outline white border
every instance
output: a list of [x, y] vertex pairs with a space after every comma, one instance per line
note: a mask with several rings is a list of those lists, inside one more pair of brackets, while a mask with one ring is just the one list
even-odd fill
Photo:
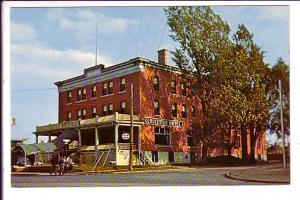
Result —
[[[3, 44], [2, 48], [3, 56], [3, 74], [4, 80], [2, 80], [4, 97], [2, 106], [3, 110], [2, 118], [4, 127], [3, 134], [3, 150], [4, 168], [2, 171], [4, 175], [3, 180], [4, 185], [3, 189], [5, 199], [36, 199], [51, 200], [58, 194], [56, 198], [60, 199], [64, 198], [71, 199], [101, 198], [120, 199], [160, 199], [166, 197], [170, 199], [204, 198], [215, 199], [213, 198], [228, 199], [236, 198], [249, 199], [281, 199], [286, 198], [293, 199], [300, 196], [299, 193], [299, 172], [300, 160], [299, 156], [300, 150], [300, 136], [298, 132], [300, 130], [299, 115], [300, 108], [299, 87], [300, 64], [298, 59], [300, 51], [300, 41], [299, 20], [300, 6], [299, 2], [285, 2], [287, 1], [246, 2], [228, 1], [202, 2], [180, 1], [176, 2], [153, 2], [143, 1], [135, 2], [125, 1], [113, 2], [111, 1], [105, 2], [33, 2], [2, 2], [2, 10], [3, 16], [2, 21], [5, 26], [3, 29]], [[226, 187], [216, 186], [205, 187], [201, 186], [195, 187], [132, 187], [128, 188], [124, 187], [110, 188], [34, 188], [11, 188], [10, 183], [10, 150], [10, 144], [9, 140], [10, 136], [10, 75], [10, 63], [9, 56], [10, 50], [9, 37], [10, 33], [9, 29], [10, 11], [10, 7], [66, 7], [89, 6], [168, 6], [173, 4], [180, 5], [262, 5], [290, 5], [291, 47], [291, 57], [290, 61], [291, 69], [291, 131], [292, 135], [291, 144], [292, 147], [291, 152], [292, 157], [291, 170], [291, 185], [285, 186], [256, 186]]]

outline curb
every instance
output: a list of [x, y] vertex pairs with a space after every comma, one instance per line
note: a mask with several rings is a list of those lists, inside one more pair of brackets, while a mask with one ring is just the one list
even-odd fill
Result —
[[225, 175], [225, 177], [229, 179], [242, 181], [249, 182], [267, 183], [282, 184], [290, 184], [290, 181], [276, 181], [261, 179], [254, 179], [241, 177], [233, 174], [229, 172], [228, 171]]

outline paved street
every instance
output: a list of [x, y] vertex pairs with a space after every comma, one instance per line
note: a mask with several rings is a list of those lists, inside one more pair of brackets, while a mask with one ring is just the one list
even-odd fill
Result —
[[127, 173], [119, 174], [103, 174], [83, 175], [73, 174], [75, 175], [57, 176], [52, 176], [48, 175], [40, 176], [20, 176], [12, 175], [12, 187], [77, 187], [112, 186], [183, 186], [216, 185], [266, 185], [266, 183], [258, 183], [238, 181], [225, 178], [224, 174], [229, 171], [243, 169], [242, 168], [203, 168], [171, 170], [165, 170], [158, 172]]

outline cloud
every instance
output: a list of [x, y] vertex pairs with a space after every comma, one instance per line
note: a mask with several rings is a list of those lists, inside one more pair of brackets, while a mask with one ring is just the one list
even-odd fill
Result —
[[[90, 66], [94, 65], [95, 54], [88, 52], [73, 49], [59, 50], [46, 47], [40, 45], [24, 44], [11, 44], [11, 69], [13, 74], [22, 74], [26, 77], [27, 76], [35, 76], [35, 77], [51, 79], [55, 81], [68, 78], [83, 73], [83, 69]], [[103, 56], [99, 56], [98, 60], [106, 65], [111, 65], [111, 62], [109, 58]]]
[[35, 40], [37, 37], [37, 33], [35, 29], [31, 26], [26, 24], [15, 23], [11, 23], [11, 41], [14, 42], [27, 42]]
[[75, 10], [55, 9], [51, 9], [47, 14], [47, 19], [57, 24], [60, 29], [66, 31], [70, 31], [77, 39], [83, 43], [87, 42], [86, 41], [94, 39], [95, 33], [95, 29], [97, 26], [100, 34], [107, 35], [120, 35], [124, 34], [128, 30], [131, 25], [137, 24], [136, 20], [115, 17], [113, 18], [98, 12], [96, 12], [89, 10]]
[[261, 7], [261, 10], [260, 15], [258, 15], [259, 18], [264, 19], [271, 19], [275, 20], [278, 19], [285, 20], [289, 20], [289, 7], [287, 6], [268, 6], [264, 7]]

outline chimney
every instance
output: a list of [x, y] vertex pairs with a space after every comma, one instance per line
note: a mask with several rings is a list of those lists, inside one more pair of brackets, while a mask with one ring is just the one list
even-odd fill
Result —
[[16, 125], [16, 118], [14, 116], [12, 119], [12, 125]]
[[162, 50], [158, 50], [158, 63], [164, 65], [168, 65], [169, 63], [168, 64], [169, 60], [169, 53], [167, 49], [160, 49]]

